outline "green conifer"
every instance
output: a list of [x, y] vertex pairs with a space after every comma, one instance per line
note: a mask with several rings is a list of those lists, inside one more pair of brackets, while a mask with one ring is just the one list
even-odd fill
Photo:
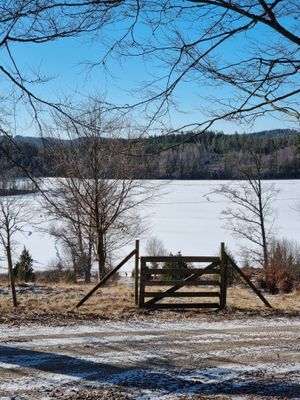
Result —
[[33, 260], [28, 250], [24, 247], [19, 259], [14, 268], [14, 274], [16, 279], [27, 282], [32, 281], [34, 281], [35, 275], [34, 276], [33, 265]]

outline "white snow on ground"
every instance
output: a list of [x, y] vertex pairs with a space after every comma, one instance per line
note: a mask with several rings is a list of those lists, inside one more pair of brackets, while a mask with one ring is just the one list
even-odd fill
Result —
[[[220, 242], [225, 242], [228, 247], [237, 257], [240, 243], [227, 231], [222, 227], [223, 223], [220, 214], [227, 204], [225, 200], [210, 194], [212, 190], [222, 184], [227, 184], [227, 181], [171, 181], [158, 190], [163, 193], [140, 211], [148, 219], [149, 230], [145, 236], [141, 238], [141, 255], [145, 254], [146, 241], [149, 236], [155, 236], [164, 242], [166, 248], [174, 253], [180, 251], [184, 255], [218, 255]], [[300, 240], [299, 232], [300, 214], [295, 211], [295, 205], [300, 197], [300, 180], [282, 180], [278, 181], [265, 181], [266, 185], [274, 184], [281, 190], [273, 207], [279, 212], [276, 222], [278, 230], [278, 237], [284, 237], [294, 240]], [[62, 250], [54, 240], [45, 233], [39, 232], [37, 227], [29, 225], [24, 228], [24, 232], [20, 233], [16, 239], [19, 244], [16, 254], [20, 252], [24, 246], [29, 249], [35, 261], [35, 269], [45, 269], [50, 261], [57, 260], [57, 256], [63, 256]], [[49, 223], [42, 212], [38, 208], [40, 196], [30, 197], [30, 206], [35, 215], [35, 219], [41, 223], [41, 227], [46, 228]], [[132, 250], [133, 244], [124, 249], [119, 255], [119, 260]], [[128, 272], [132, 270], [133, 264], [129, 263], [121, 269]], [[0, 267], [6, 268], [4, 264]]]
[[[105, 333], [108, 332], [114, 332], [119, 335], [120, 333], [128, 331], [128, 329], [138, 332], [164, 331], [169, 330], [176, 331], [187, 330], [196, 330], [200, 331], [207, 330], [211, 331], [213, 330], [236, 329], [248, 327], [257, 328], [264, 326], [271, 327], [299, 326], [300, 330], [300, 317], [290, 318], [263, 319], [265, 318], [252, 319], [209, 322], [202, 322], [198, 320], [189, 319], [183, 322], [177, 321], [176, 322], [160, 320], [142, 321], [138, 320], [113, 322], [109, 321], [101, 321], [93, 323], [71, 324], [64, 326], [55, 326], [51, 327], [51, 334], [55, 335], [60, 334], [77, 334], [84, 333], [89, 334], [95, 332]], [[27, 326], [13, 326], [2, 324], [0, 327], [0, 338], [5, 339], [3, 338], [11, 336], [18, 337], [36, 335], [38, 332], [38, 336], [49, 335], [49, 326], [35, 324]]]
[[[146, 321], [86, 323], [55, 327], [36, 325], [16, 327], [1, 325], [0, 330], [0, 372], [4, 378], [6, 373], [14, 372], [13, 379], [5, 378], [0, 380], [0, 393], [30, 392], [32, 390], [50, 390], [56, 386], [73, 387], [101, 387], [105, 385], [121, 385], [130, 388], [136, 399], [174, 398], [180, 394], [205, 393], [234, 392], [244, 388], [251, 391], [256, 380], [263, 379], [261, 394], [270, 390], [267, 383], [276, 380], [275, 393], [293, 393], [289, 398], [297, 398], [296, 391], [300, 386], [300, 359], [279, 359], [300, 351], [298, 332], [300, 328], [300, 319], [277, 318], [273, 320], [261, 318], [259, 320], [243, 321], [204, 322], [192, 320], [178, 322], [156, 320]], [[270, 360], [278, 353], [278, 361]]]
[[[232, 393], [231, 398], [245, 390], [251, 394], [253, 390], [266, 395], [271, 390], [273, 396], [283, 393], [290, 398], [299, 398], [297, 391], [300, 386], [300, 358], [290, 356], [300, 351], [299, 336], [300, 318], [275, 318], [274, 320], [261, 318], [252, 321], [204, 322], [195, 320], [175, 321], [144, 321], [84, 323], [55, 327], [35, 325], [19, 327], [0, 325], [0, 393], [11, 394], [19, 393], [30, 395], [33, 389], [48, 392], [57, 387], [70, 388], [98, 388], [118, 385], [128, 389], [135, 399], [172, 399], [181, 394], [206, 393]], [[255, 388], [256, 382], [261, 385], [260, 389]]]
[[[91, 387], [93, 388], [111, 385], [119, 385], [132, 386], [132, 392], [136, 394], [135, 399], [155, 399], [159, 398], [168, 399], [174, 399], [179, 394], [190, 394], [202, 392], [211, 393], [215, 393], [213, 388], [230, 386], [231, 391], [248, 386], [253, 384], [253, 375], [257, 374], [263, 375], [272, 382], [273, 375], [287, 374], [300, 371], [300, 363], [278, 365], [269, 363], [243, 366], [229, 365], [225, 368], [211, 368], [195, 369], [191, 371], [181, 371], [177, 369], [145, 370], [140, 368], [128, 370], [124, 372], [114, 374], [104, 379], [99, 378], [98, 373], [84, 372], [79, 372], [70, 374], [49, 373], [45, 376], [41, 375], [34, 378], [30, 376], [18, 378], [0, 383], [0, 391], [13, 393], [22, 390], [23, 394], [30, 393], [34, 390], [43, 389], [49, 390], [58, 386], [75, 387]], [[278, 393], [286, 387], [285, 381], [276, 384], [276, 389]], [[294, 399], [298, 399], [300, 395], [295, 392], [294, 395], [291, 395], [287, 398]], [[153, 390], [145, 389], [149, 384], [150, 379]], [[300, 384], [300, 379], [294, 379], [295, 384]], [[237, 397], [231, 396], [232, 399]]]

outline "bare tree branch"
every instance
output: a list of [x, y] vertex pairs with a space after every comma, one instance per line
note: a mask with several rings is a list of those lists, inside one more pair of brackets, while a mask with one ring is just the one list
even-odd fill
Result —
[[[250, 164], [245, 163], [243, 167], [237, 167], [244, 176], [244, 181], [236, 182], [231, 185], [226, 184], [215, 190], [214, 193], [223, 196], [229, 201], [229, 205], [222, 213], [226, 221], [226, 228], [233, 232], [236, 237], [244, 239], [253, 244], [261, 250], [255, 252], [260, 254], [260, 264], [266, 268], [268, 266], [269, 254], [269, 247], [274, 231], [274, 210], [272, 206], [278, 191], [273, 185], [267, 185], [262, 182], [263, 167], [262, 162], [262, 155], [259, 151], [256, 153], [251, 153]], [[251, 255], [252, 248], [248, 251]]]

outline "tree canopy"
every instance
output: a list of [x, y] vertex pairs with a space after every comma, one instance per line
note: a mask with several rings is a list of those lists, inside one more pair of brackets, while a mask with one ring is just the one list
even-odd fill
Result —
[[1, 84], [8, 89], [1, 92], [1, 109], [0, 128], [3, 133], [8, 133], [11, 127], [8, 123], [13, 112], [12, 102], [24, 103], [42, 132], [43, 122], [48, 121], [43, 112], [48, 109], [70, 116], [68, 102], [52, 98], [51, 93], [47, 99], [41, 96], [34, 85], [46, 83], [48, 78], [34, 66], [25, 72], [16, 54], [20, 46], [26, 47], [29, 43], [41, 46], [45, 43], [83, 35], [90, 40], [96, 40], [103, 47], [99, 54], [93, 54], [92, 65], [107, 69], [112, 58], [124, 59], [130, 57], [142, 59], [150, 71], [149, 80], [141, 85], [139, 92], [140, 100], [134, 99], [131, 104], [118, 104], [124, 113], [138, 107], [148, 118], [148, 127], [164, 118], [173, 107], [180, 86], [193, 83], [193, 87], [209, 110], [207, 119], [192, 120], [184, 128], [197, 127], [196, 135], [210, 128], [216, 120], [252, 121], [259, 116], [273, 114], [280, 118], [299, 120], [299, 89], [297, 78], [299, 67], [299, 4], [297, 0], [245, 0], [241, 1], [223, 0], [153, 0], [109, 0], [105, 1], [85, 0], [19, 0], [14, 2], [3, 0], [0, 4], [0, 50], [1, 54], [0, 73]]

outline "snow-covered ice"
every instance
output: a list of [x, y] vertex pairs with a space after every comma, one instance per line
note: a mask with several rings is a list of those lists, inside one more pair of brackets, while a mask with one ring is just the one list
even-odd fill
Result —
[[[163, 241], [167, 250], [174, 253], [180, 251], [184, 255], [218, 255], [220, 243], [224, 241], [237, 260], [241, 241], [236, 240], [223, 226], [223, 222], [221, 218], [221, 212], [228, 203], [223, 199], [210, 194], [214, 188], [229, 182], [226, 181], [175, 181], [163, 182], [159, 181], [159, 191], [161, 195], [154, 198], [152, 202], [141, 209], [141, 214], [145, 216], [149, 228], [147, 232], [141, 239], [141, 254], [145, 256], [146, 241], [151, 235]], [[276, 181], [265, 181], [266, 185], [275, 184], [280, 191], [273, 205], [277, 212], [276, 224], [278, 237], [285, 237], [289, 239], [299, 241], [300, 237], [300, 214], [295, 210], [295, 206], [300, 197], [300, 180], [280, 180]], [[37, 227], [29, 225], [16, 238], [19, 253], [24, 245], [29, 249], [35, 261], [35, 269], [45, 269], [50, 261], [58, 260], [58, 257], [63, 256], [62, 249], [48, 234], [39, 232]], [[30, 207], [34, 210], [36, 220], [40, 222], [39, 226], [44, 228], [49, 224], [42, 212], [38, 209], [39, 195], [32, 196]], [[122, 250], [118, 257], [122, 258], [132, 250], [133, 243]], [[121, 269], [128, 272], [132, 270], [133, 264], [129, 263]]]

